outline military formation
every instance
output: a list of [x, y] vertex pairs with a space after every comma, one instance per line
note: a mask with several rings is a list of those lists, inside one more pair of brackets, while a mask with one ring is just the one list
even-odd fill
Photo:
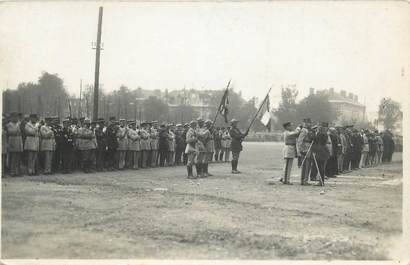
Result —
[[300, 181], [301, 185], [310, 185], [309, 180], [317, 183], [317, 185], [324, 185], [325, 179], [336, 177], [338, 175], [363, 168], [376, 166], [382, 163], [391, 162], [395, 147], [392, 133], [388, 130], [381, 132], [355, 128], [353, 125], [332, 127], [326, 122], [321, 122], [313, 124], [310, 118], [306, 118], [296, 129], [290, 121], [283, 124], [285, 145], [283, 150], [284, 164], [284, 174], [280, 181], [284, 184], [292, 184], [290, 180], [291, 173], [294, 160], [297, 160], [298, 166], [301, 170]]
[[[214, 127], [210, 120], [198, 119], [185, 124], [161, 123], [155, 121], [138, 123], [133, 120], [117, 119], [111, 116], [107, 121], [101, 118], [94, 122], [86, 118], [66, 118], [62, 122], [56, 117], [48, 117], [41, 119], [35, 114], [23, 116], [20, 112], [3, 115], [2, 142], [2, 155], [3, 175], [16, 176], [61, 173], [65, 174], [81, 170], [85, 173], [122, 170], [134, 170], [145, 168], [186, 165], [189, 178], [206, 177], [210, 175], [208, 165], [212, 162], [230, 162], [231, 142], [236, 149], [237, 140], [232, 140], [230, 127]], [[233, 152], [233, 161], [239, 157], [235, 148]], [[233, 167], [233, 172], [238, 173], [237, 169]], [[195, 167], [196, 175], [192, 174]]]

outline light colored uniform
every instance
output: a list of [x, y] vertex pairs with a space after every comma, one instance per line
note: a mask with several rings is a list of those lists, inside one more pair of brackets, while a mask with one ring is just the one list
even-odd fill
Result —
[[158, 140], [159, 134], [157, 130], [153, 127], [152, 127], [150, 131], [150, 138], [151, 156], [151, 167], [153, 167], [157, 166], [158, 156], [158, 150], [159, 146]]
[[293, 159], [297, 157], [297, 153], [296, 146], [297, 138], [300, 131], [299, 127], [296, 130], [292, 131], [285, 131], [284, 133], [284, 137], [285, 145], [283, 149], [283, 156], [285, 160], [284, 171], [284, 182], [287, 183], [289, 182], [293, 163]]
[[198, 153], [197, 144], [197, 136], [196, 132], [193, 128], [189, 128], [186, 134], [186, 142], [187, 144], [185, 150], [185, 154], [187, 154], [187, 166], [191, 166], [195, 164], [196, 162], [196, 160], [195, 159]]
[[[20, 122], [14, 123], [10, 122], [6, 126], [7, 134], [2, 134], [3, 144], [3, 151], [5, 155], [8, 151], [9, 156], [10, 172], [11, 176], [20, 174], [20, 167], [21, 155], [23, 151], [23, 141], [20, 126]], [[3, 163], [7, 163], [4, 160]], [[7, 139], [4, 138], [7, 136]]]
[[197, 148], [199, 153], [197, 158], [197, 162], [203, 164], [201, 163], [205, 164], [207, 161], [207, 150], [206, 145], [210, 138], [210, 131], [205, 127], [201, 127], [203, 128], [198, 128], [196, 132], [198, 137]]
[[224, 162], [228, 162], [230, 158], [230, 153], [231, 141], [231, 137], [228, 130], [227, 130], [223, 132], [222, 137], [222, 143], [221, 141], [223, 151], [225, 156], [224, 160], [226, 161]]
[[43, 153], [44, 157], [44, 173], [51, 173], [51, 169], [53, 154], [55, 150], [55, 145], [56, 145], [54, 133], [51, 129], [50, 126], [44, 125], [40, 127], [40, 151]]
[[168, 136], [168, 157], [167, 161], [168, 165], [174, 165], [175, 145], [175, 134], [170, 130], [169, 129]]
[[359, 168], [361, 168], [365, 167], [365, 166], [369, 151], [369, 143], [368, 138], [364, 133], [362, 137], [363, 139], [363, 146], [361, 156], [360, 164]]
[[139, 165], [140, 151], [140, 137], [137, 130], [133, 130], [131, 127], [128, 131], [127, 135], [128, 139], [128, 167], [135, 169], [138, 169]]
[[24, 150], [27, 151], [27, 167], [28, 173], [29, 175], [37, 173], [36, 172], [36, 168], [37, 158], [39, 150], [39, 130], [37, 125], [36, 124], [32, 124], [31, 121], [26, 123], [25, 128], [26, 139], [24, 145]]
[[120, 169], [124, 169], [125, 165], [125, 162], [126, 152], [128, 148], [127, 128], [123, 127], [120, 126], [118, 130], [117, 131], [116, 135], [118, 143], [117, 153], [118, 161], [118, 168]]
[[151, 149], [150, 144], [150, 135], [145, 129], [141, 129], [140, 132], [141, 137], [140, 144], [142, 160], [142, 166], [143, 168], [147, 167], [148, 157], [149, 159], [149, 153]]

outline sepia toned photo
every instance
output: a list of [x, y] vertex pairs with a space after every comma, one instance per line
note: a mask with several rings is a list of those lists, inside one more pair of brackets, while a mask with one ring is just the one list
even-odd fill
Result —
[[405, 263], [406, 250], [406, 182], [403, 172], [405, 157], [406, 112], [410, 93], [410, 5], [405, 1], [263, 1], [256, 2], [218, 1], [207, 2], [38, 1], [5, 1], [0, 4], [0, 85], [2, 89], [1, 259], [6, 264], [41, 264], [46, 259], [203, 260], [237, 260], [392, 261]]

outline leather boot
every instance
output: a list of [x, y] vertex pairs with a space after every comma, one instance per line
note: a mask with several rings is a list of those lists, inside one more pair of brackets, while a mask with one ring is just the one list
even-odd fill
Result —
[[202, 165], [201, 163], [197, 163], [196, 166], [197, 178], [200, 178], [202, 175]]
[[189, 179], [193, 179], [194, 178], [193, 175], [193, 170], [192, 166], [187, 166], [188, 178]]

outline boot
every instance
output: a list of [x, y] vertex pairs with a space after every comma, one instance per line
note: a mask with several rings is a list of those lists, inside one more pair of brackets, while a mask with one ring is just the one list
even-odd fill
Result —
[[197, 178], [200, 178], [202, 174], [202, 170], [201, 163], [197, 163], [196, 166]]
[[231, 161], [232, 167], [232, 172], [233, 174], [237, 174], [241, 173], [237, 170], [238, 161], [237, 160], [233, 160]]
[[218, 153], [215, 153], [214, 158], [215, 162], [218, 162]]
[[234, 163], [235, 165], [235, 161], [231, 161], [231, 169], [232, 167], [231, 173], [235, 174], [234, 173], [235, 171], [235, 167]]
[[208, 164], [206, 164], [206, 172], [207, 176], [213, 176], [210, 172], [209, 174], [208, 168]]
[[203, 170], [203, 174], [202, 177], [204, 178], [208, 177], [208, 165], [209, 164], [205, 163], [203, 164], [202, 165], [203, 169], [201, 170]]
[[221, 162], [223, 162], [223, 157], [224, 153], [222, 151], [219, 156], [220, 163]]
[[189, 179], [193, 179], [194, 178], [193, 175], [193, 170], [192, 166], [187, 166], [188, 178]]

